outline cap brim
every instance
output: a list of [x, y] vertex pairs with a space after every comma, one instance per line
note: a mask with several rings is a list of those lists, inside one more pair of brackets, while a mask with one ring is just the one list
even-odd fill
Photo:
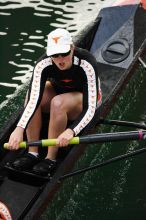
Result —
[[47, 48], [47, 56], [51, 56], [56, 54], [67, 53], [70, 49], [70, 45], [61, 45], [63, 46], [59, 45], [61, 46], [56, 45], [58, 46], [48, 47]]

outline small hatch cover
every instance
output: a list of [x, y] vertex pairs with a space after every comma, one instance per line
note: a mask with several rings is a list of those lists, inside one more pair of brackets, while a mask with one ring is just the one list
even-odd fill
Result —
[[103, 48], [101, 52], [102, 54], [103, 59], [107, 62], [112, 63], [117, 63], [121, 62], [127, 58], [130, 52], [130, 47], [128, 41], [124, 39], [120, 39], [116, 40], [113, 40], [107, 43]]

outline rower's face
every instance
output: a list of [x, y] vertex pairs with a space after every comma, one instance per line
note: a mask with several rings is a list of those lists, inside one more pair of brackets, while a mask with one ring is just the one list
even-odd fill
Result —
[[66, 70], [70, 68], [71, 68], [72, 64], [73, 50], [75, 49], [71, 48], [69, 55], [68, 52], [65, 56], [65, 54], [61, 55], [61, 54], [55, 57], [53, 55], [52, 58], [53, 61], [60, 70]]

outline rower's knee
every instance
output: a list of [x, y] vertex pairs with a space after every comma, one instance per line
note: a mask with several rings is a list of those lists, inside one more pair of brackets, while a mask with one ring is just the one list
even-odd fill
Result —
[[63, 97], [60, 95], [58, 95], [54, 97], [51, 101], [51, 112], [54, 113], [61, 113], [64, 109], [64, 104]]

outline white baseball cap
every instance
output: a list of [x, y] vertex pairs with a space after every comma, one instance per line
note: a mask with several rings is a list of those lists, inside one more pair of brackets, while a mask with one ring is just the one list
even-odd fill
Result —
[[67, 53], [70, 49], [71, 44], [73, 43], [72, 38], [70, 34], [67, 30], [61, 28], [57, 28], [57, 29], [49, 33], [48, 37], [47, 46], [47, 56], [50, 56], [56, 54]]

